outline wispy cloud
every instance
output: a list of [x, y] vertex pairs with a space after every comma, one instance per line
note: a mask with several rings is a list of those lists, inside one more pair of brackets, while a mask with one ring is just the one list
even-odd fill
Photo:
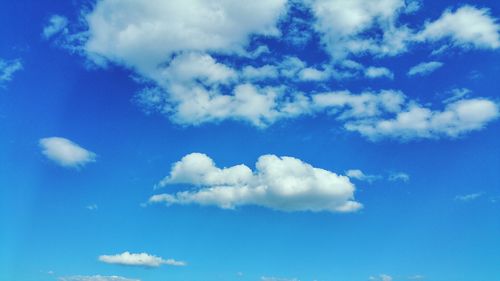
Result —
[[483, 193], [481, 192], [477, 193], [474, 193], [462, 195], [457, 195], [455, 198], [455, 200], [465, 202], [469, 202], [477, 199], [483, 195]]
[[76, 275], [74, 276], [59, 277], [58, 280], [61, 281], [140, 281], [140, 279], [134, 279], [118, 276], [112, 275], [114, 276], [93, 275], [91, 276], [80, 275]]

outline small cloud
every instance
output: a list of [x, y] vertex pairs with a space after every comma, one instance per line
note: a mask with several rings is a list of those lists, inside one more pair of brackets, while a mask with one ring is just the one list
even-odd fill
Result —
[[395, 173], [391, 173], [388, 178], [389, 181], [397, 181], [408, 182], [410, 180], [410, 176], [406, 173], [402, 172], [399, 172]]
[[120, 254], [114, 255], [103, 255], [99, 256], [98, 260], [105, 263], [111, 264], [115, 264], [129, 266], [155, 267], [158, 267], [164, 264], [174, 266], [187, 266], [186, 262], [174, 260], [175, 259], [166, 259], [146, 253], [131, 253], [127, 251]]
[[108, 276], [96, 275], [90, 276], [78, 275], [74, 275], [76, 276], [59, 277], [58, 280], [61, 281], [141, 281], [138, 279], [132, 279], [119, 276]]
[[92, 152], [87, 150], [75, 143], [65, 138], [59, 137], [51, 137], [47, 138], [43, 138], [39, 140], [39, 144], [42, 149], [42, 152], [47, 158], [64, 167], [69, 167], [73, 168], [78, 167], [82, 167], [89, 163], [96, 161], [96, 154]]
[[374, 181], [378, 180], [382, 178], [380, 175], [370, 175], [364, 174], [361, 170], [357, 169], [346, 170], [346, 175], [347, 177], [356, 179], [361, 181], [365, 181], [370, 183]]
[[261, 279], [261, 281], [300, 281], [299, 279], [295, 278], [284, 278], [274, 277], [270, 277], [262, 276]]
[[380, 276], [381, 281], [392, 281], [393, 279], [390, 275], [382, 274]]
[[421, 280], [426, 278], [422, 275], [420, 275], [416, 274], [418, 275], [413, 275], [408, 277], [409, 280]]
[[45, 39], [48, 39], [57, 34], [62, 32], [63, 33], [67, 33], [68, 18], [58, 15], [54, 15], [49, 19], [49, 23], [44, 27], [42, 34]]
[[1, 85], [2, 87], [3, 83], [11, 81], [13, 77], [13, 74], [18, 71], [23, 69], [23, 65], [19, 59], [8, 61], [4, 60], [0, 58], [0, 87]]
[[98, 208], [99, 207], [95, 204], [91, 204], [91, 205], [86, 206], [86, 210], [87, 209], [91, 211], [97, 210]]
[[394, 75], [392, 71], [387, 68], [383, 67], [369, 67], [365, 69], [365, 76], [369, 78], [381, 78], [385, 77], [386, 78], [393, 79], [394, 77]]
[[393, 279], [393, 277], [389, 275], [385, 274], [381, 274], [377, 276], [370, 276], [368, 279], [368, 280], [373, 281], [392, 281]]
[[432, 61], [428, 62], [423, 62], [416, 65], [411, 68], [410, 69], [407, 74], [409, 76], [424, 76], [429, 74], [435, 71], [440, 68], [444, 65], [442, 62], [435, 61]]
[[483, 193], [481, 192], [479, 193], [475, 193], [463, 195], [457, 195], [455, 198], [456, 201], [469, 202], [477, 199], [483, 195]]
[[464, 88], [456, 88], [449, 91], [449, 97], [443, 100], [443, 103], [447, 104], [448, 103], [454, 102], [461, 99], [466, 97], [472, 92], [470, 89]]

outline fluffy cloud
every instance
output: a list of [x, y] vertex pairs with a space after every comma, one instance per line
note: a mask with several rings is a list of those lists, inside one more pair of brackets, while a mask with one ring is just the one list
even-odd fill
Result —
[[107, 276], [97, 275], [89, 276], [77, 275], [75, 276], [59, 277], [58, 280], [61, 281], [141, 281], [138, 279], [132, 279], [119, 276]]
[[85, 45], [85, 50], [91, 57], [94, 55], [133, 67], [143, 72], [148, 72], [162, 63], [168, 62], [170, 56], [176, 52], [193, 51], [203, 52], [208, 51], [224, 53], [240, 53], [244, 51], [251, 34], [272, 35], [280, 34], [275, 25], [280, 15], [284, 12], [286, 0], [254, 1], [247, 2], [188, 0], [181, 4], [168, 1], [155, 0], [151, 1], [135, 1], [131, 0], [121, 1], [106, 0], [98, 2], [94, 8], [85, 18], [88, 25], [88, 39]]
[[445, 39], [451, 40], [451, 44], [456, 46], [495, 49], [500, 47], [500, 37], [499, 33], [500, 29], [496, 19], [491, 17], [489, 9], [483, 8], [478, 8], [466, 5], [454, 10], [448, 10], [443, 13], [439, 19], [427, 23], [422, 31], [416, 36], [418, 40], [438, 41]]
[[0, 58], [0, 86], [2, 86], [4, 82], [7, 82], [12, 80], [13, 76], [14, 73], [22, 69], [23, 68], [22, 64], [20, 60], [17, 60], [7, 61]]
[[490, 122], [498, 118], [499, 114], [498, 105], [491, 101], [486, 99], [466, 99], [447, 104], [443, 111], [436, 111], [415, 104], [410, 105], [408, 109], [397, 113], [395, 118], [391, 119], [376, 118], [347, 122], [345, 128], [351, 131], [356, 131], [370, 139], [375, 140], [386, 137], [398, 138], [405, 140], [415, 138], [436, 138], [442, 136], [453, 137], [457, 137], [471, 131], [480, 130]]
[[432, 61], [428, 62], [423, 62], [416, 65], [410, 68], [407, 74], [409, 76], [415, 76], [419, 75], [422, 76], [427, 75], [442, 67], [444, 63], [436, 61], [435, 61]]
[[65, 17], [58, 15], [54, 15], [49, 19], [49, 23], [44, 27], [42, 34], [45, 39], [48, 39], [57, 34], [62, 32], [67, 33], [67, 29], [66, 28], [68, 24], [68, 19]]
[[182, 261], [177, 261], [173, 259], [163, 259], [163, 258], [145, 253], [136, 253], [125, 252], [115, 255], [102, 255], [98, 257], [99, 261], [106, 263], [112, 264], [116, 264], [130, 266], [154, 267], [158, 267], [164, 264], [174, 266], [184, 266], [187, 264]]
[[[323, 45], [333, 58], [338, 59], [344, 58], [350, 54], [357, 54], [370, 53], [376, 55], [394, 55], [402, 52], [406, 50], [406, 44], [410, 39], [411, 35], [410, 31], [406, 26], [397, 26], [397, 19], [400, 13], [403, 12], [406, 5], [404, 0], [386, 0], [374, 1], [354, 0], [350, 1], [338, 0], [316, 0], [312, 2], [312, 10], [317, 20], [315, 27], [316, 31], [322, 34]], [[363, 33], [371, 29], [376, 29], [382, 33], [381, 38], [363, 36]]]
[[[220, 0], [189, 0], [181, 4], [162, 1], [102, 0], [83, 15], [84, 30], [78, 34], [68, 35], [77, 49], [97, 64], [113, 63], [134, 70], [146, 87], [138, 92], [134, 100], [146, 113], [161, 113], [175, 123], [187, 126], [227, 120], [238, 120], [263, 128], [283, 119], [327, 113], [348, 130], [358, 132], [372, 139], [391, 138], [420, 138], [451, 137], [479, 129], [496, 118], [496, 103], [482, 98], [482, 106], [489, 107], [490, 115], [473, 121], [458, 114], [453, 106], [465, 111], [478, 105], [472, 100], [458, 98], [443, 111], [432, 110], [408, 98], [398, 91], [374, 91], [356, 94], [331, 90], [331, 79], [395, 77], [389, 69], [381, 67], [366, 67], [350, 59], [351, 56], [371, 56], [376, 58], [404, 53], [414, 44], [442, 40], [445, 46], [495, 48], [494, 42], [498, 36], [496, 20], [490, 16], [488, 10], [467, 6], [444, 12], [440, 19], [412, 29], [401, 22], [402, 15], [415, 12], [420, 6], [419, 1], [389, 0], [370, 1], [316, 0], [289, 3], [285, 0], [250, 1], [243, 4]], [[286, 41], [289, 34], [285, 26], [305, 32], [316, 32], [330, 58], [312, 64], [299, 58], [270, 50], [271, 46], [261, 45], [260, 39]], [[429, 130], [408, 127], [404, 120], [420, 118], [432, 123]], [[438, 68], [436, 61], [411, 69], [409, 75], [422, 75]], [[305, 22], [292, 21], [294, 13], [306, 14], [312, 17]], [[63, 19], [54, 20], [54, 28], [49, 30], [48, 34], [55, 32], [57, 26], [67, 28]], [[469, 24], [477, 20], [479, 25]]]
[[170, 174], [159, 183], [160, 187], [175, 184], [189, 184], [197, 187], [197, 190], [183, 191], [172, 194], [160, 194], [154, 195], [149, 199], [149, 203], [212, 205], [226, 209], [230, 209], [246, 205], [256, 205], [283, 211], [306, 211], [353, 212], [360, 209], [362, 205], [354, 200], [355, 187], [348, 178], [320, 168], [316, 168], [298, 159], [291, 157], [278, 157], [274, 155], [265, 155], [258, 158], [255, 171], [244, 165], [238, 165], [227, 168], [219, 168], [207, 155], [199, 153], [192, 153], [184, 157], [172, 167]]
[[387, 68], [383, 67], [369, 67], [365, 69], [365, 76], [369, 78], [378, 78], [385, 77], [391, 79], [395, 78], [394, 77], [394, 75], [392, 71]]
[[64, 167], [81, 167], [96, 160], [96, 154], [83, 148], [77, 144], [65, 138], [57, 137], [50, 137], [48, 138], [43, 138], [39, 140], [39, 144], [42, 149], [42, 153], [49, 159]]

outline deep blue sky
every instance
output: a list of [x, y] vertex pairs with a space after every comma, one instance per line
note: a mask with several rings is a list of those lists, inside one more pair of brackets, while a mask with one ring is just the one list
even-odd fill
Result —
[[[132, 54], [116, 58], [107, 48], [99, 49], [107, 65], [99, 66], [92, 60], [88, 45], [67, 41], [69, 36], [89, 28], [78, 20], [80, 13], [93, 13], [97, 8], [87, 1], [3, 1], [0, 5], [0, 59], [8, 63], [18, 60], [23, 67], [0, 84], [0, 279], [14, 281], [77, 280], [74, 276], [116, 275], [145, 281], [166, 280], [176, 281], [283, 280], [322, 281], [387, 280], [411, 280], [462, 281], [491, 280], [500, 277], [500, 125], [498, 113], [475, 128], [451, 136], [447, 128], [424, 136], [415, 131], [377, 135], [375, 139], [344, 127], [347, 121], [324, 110], [264, 120], [264, 127], [241, 115], [194, 121], [176, 116], [177, 104], [193, 102], [182, 98], [165, 103], [173, 108], [168, 112], [150, 112], [136, 100], [143, 89], [157, 87], [170, 97], [175, 78], [164, 83]], [[326, 65], [336, 68], [342, 61], [353, 60], [365, 67], [374, 66], [388, 68], [395, 77], [367, 78], [360, 69], [350, 78], [329, 78], [307, 82], [284, 78], [262, 82], [259, 86], [283, 86], [288, 97], [300, 92], [311, 98], [313, 94], [349, 90], [353, 96], [367, 91], [376, 95], [383, 89], [399, 90], [411, 101], [437, 112], [444, 111], [443, 101], [458, 89], [467, 89], [468, 94], [458, 100], [482, 99], [498, 109], [499, 95], [500, 47], [492, 43], [486, 47], [472, 41], [462, 42], [449, 34], [435, 41], [416, 42], [409, 39], [407, 50], [395, 55], [365, 52], [360, 54], [350, 52], [336, 58], [331, 48], [323, 44], [321, 31], [314, 29], [315, 16], [310, 12], [294, 15], [305, 22], [312, 37], [303, 47], [280, 40], [292, 26], [283, 14], [277, 19], [283, 35], [251, 38], [240, 44], [248, 50], [264, 44], [272, 51], [257, 59], [242, 59], [226, 46], [195, 50], [239, 71], [246, 66], [277, 65], [287, 56], [295, 56], [320, 69]], [[350, 212], [282, 210], [257, 203], [242, 204], [227, 210], [215, 204], [145, 204], [152, 195], [213, 187], [218, 184], [173, 183], [161, 189], [153, 189], [169, 173], [173, 164], [192, 152], [205, 153], [221, 168], [244, 164], [254, 171], [256, 161], [263, 155], [289, 156], [339, 175], [356, 168], [376, 179], [348, 178], [355, 187], [354, 197], [364, 208]], [[427, 21], [436, 21], [448, 7], [453, 12], [467, 4], [490, 10], [483, 17], [500, 18], [500, 2], [471, 1], [422, 1], [417, 12], [398, 15], [397, 22], [406, 24], [418, 33]], [[93, 162], [66, 166], [43, 154], [40, 139], [52, 137], [65, 138], [96, 154]], [[186, 261], [188, 266], [176, 267], [167, 265], [151, 268], [109, 264], [98, 260], [99, 255], [115, 255], [127, 251]], [[69, 31], [44, 38], [43, 31], [54, 14], [67, 18]], [[425, 76], [407, 76], [410, 67], [428, 61], [440, 61], [444, 66]], [[190, 51], [171, 48], [167, 42], [160, 42], [157, 48], [174, 57]], [[375, 25], [353, 35], [374, 39], [380, 31]], [[219, 91], [231, 96], [234, 84], [221, 83]], [[451, 46], [438, 56], [429, 54], [444, 45]], [[397, 173], [407, 175], [406, 180], [389, 180]], [[373, 118], [393, 118], [387, 112]], [[72, 51], [65, 43], [79, 49]]]

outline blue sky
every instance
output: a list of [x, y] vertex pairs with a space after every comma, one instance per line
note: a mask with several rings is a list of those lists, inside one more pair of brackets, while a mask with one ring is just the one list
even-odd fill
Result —
[[0, 3], [0, 206], [0, 279], [16, 281], [164, 281], [308, 281], [411, 280], [464, 281], [489, 280], [500, 277], [500, 169], [498, 76], [500, 57], [500, 3], [489, 1], [336, 0], [231, 2], [227, 1], [16, 1]]

